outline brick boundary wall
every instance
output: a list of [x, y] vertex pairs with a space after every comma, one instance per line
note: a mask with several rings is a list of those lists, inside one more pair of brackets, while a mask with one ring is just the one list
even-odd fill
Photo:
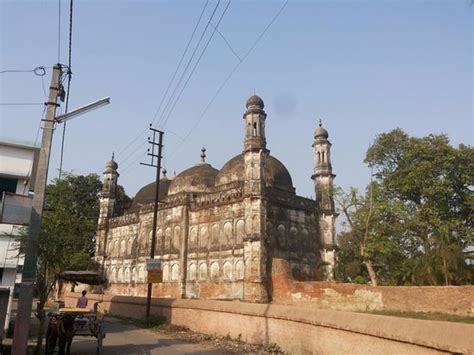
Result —
[[[290, 354], [300, 354], [335, 353], [365, 354], [370, 352], [388, 354], [416, 354], [461, 353], [474, 354], [474, 325], [457, 323], [411, 319], [350, 312], [327, 310], [290, 305], [259, 304], [229, 301], [153, 299], [151, 313], [165, 315], [170, 323], [187, 327], [192, 330], [208, 334], [229, 335], [233, 338], [240, 338], [247, 342], [264, 344], [275, 343]], [[145, 314], [146, 297], [119, 296], [88, 294], [90, 302], [101, 301], [100, 308], [112, 314], [136, 318], [143, 318]], [[65, 297], [66, 305], [73, 306], [81, 293], [66, 293]]]
[[474, 317], [474, 286], [384, 286], [374, 287], [356, 284], [329, 282], [302, 282], [294, 280], [287, 261], [280, 259], [273, 259], [272, 263], [273, 303], [282, 304], [309, 305], [320, 308], [350, 311], [359, 311], [382, 310], [424, 312], [436, 312]]

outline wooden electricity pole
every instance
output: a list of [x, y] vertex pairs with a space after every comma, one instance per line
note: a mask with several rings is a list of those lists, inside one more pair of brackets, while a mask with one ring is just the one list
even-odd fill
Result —
[[[150, 129], [153, 133], [153, 140], [148, 139], [148, 143], [151, 144], [151, 154], [149, 149], [148, 155], [151, 156], [151, 164], [145, 163], [141, 163], [139, 164], [150, 166], [156, 168], [156, 178], [155, 190], [154, 211], [153, 217], [152, 236], [150, 256], [150, 259], [154, 259], [155, 254], [156, 242], [157, 214], [158, 210], [159, 194], [160, 177], [163, 141], [164, 132], [153, 128], [150, 123]], [[150, 312], [152, 289], [152, 283], [148, 282], [147, 296], [146, 315], [148, 320], [150, 316]], [[158, 144], [156, 141], [156, 135], [158, 132], [159, 138]], [[155, 150], [157, 147], [157, 154], [155, 154]], [[156, 164], [155, 163], [155, 158], [157, 159]]]
[[32, 306], [38, 254], [39, 238], [48, 170], [53, 132], [57, 107], [59, 106], [57, 102], [62, 87], [60, 80], [62, 72], [60, 64], [54, 65], [50, 87], [48, 101], [45, 105], [47, 106], [43, 129], [42, 140], [34, 188], [34, 194], [27, 240], [26, 244], [25, 257], [16, 318], [14, 332], [12, 348], [12, 354], [17, 355], [23, 355], [27, 353], [27, 346]]

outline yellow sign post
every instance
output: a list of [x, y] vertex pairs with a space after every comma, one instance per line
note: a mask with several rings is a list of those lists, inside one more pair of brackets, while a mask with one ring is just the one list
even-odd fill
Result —
[[162, 270], [148, 270], [147, 281], [149, 283], [161, 283], [163, 280], [163, 275]]

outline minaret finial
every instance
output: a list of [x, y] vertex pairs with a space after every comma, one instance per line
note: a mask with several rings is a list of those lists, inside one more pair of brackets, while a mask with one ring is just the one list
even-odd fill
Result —
[[112, 160], [114, 160], [114, 152], [112, 152]]
[[322, 119], [319, 119], [319, 127], [322, 127]]
[[164, 179], [167, 179], [167, 175], [166, 177], [167, 172], [166, 168], [163, 168], [162, 170], [162, 174]]
[[201, 162], [204, 163], [205, 163], [206, 153], [205, 155], [206, 151], [206, 148], [203, 146], [201, 150], [201, 152], [202, 152], [200, 156], [201, 158]]

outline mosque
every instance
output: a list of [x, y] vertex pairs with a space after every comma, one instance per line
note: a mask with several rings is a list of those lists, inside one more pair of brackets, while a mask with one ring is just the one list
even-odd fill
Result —
[[[205, 161], [205, 150], [201, 156], [202, 161], [169, 180], [165, 175], [160, 179], [155, 258], [161, 260], [163, 283], [153, 284], [153, 297], [162, 297], [241, 300], [252, 302], [270, 302], [272, 297], [271, 275], [273, 257], [288, 260], [295, 280], [332, 280], [335, 255], [335, 212], [332, 194], [333, 178], [328, 132], [319, 124], [314, 133], [313, 150], [314, 168], [312, 176], [316, 199], [312, 200], [297, 195], [289, 172], [281, 162], [270, 154], [265, 133], [266, 116], [263, 99], [255, 95], [247, 99], [243, 122], [243, 151], [231, 159], [219, 170]], [[155, 183], [148, 184], [140, 189], [134, 198], [131, 206], [123, 215], [117, 216], [114, 211], [118, 164], [113, 159], [106, 164], [100, 203], [100, 212], [96, 242], [96, 259], [102, 266], [108, 282], [106, 294], [145, 296], [147, 287], [146, 262], [150, 255], [155, 188]]]

